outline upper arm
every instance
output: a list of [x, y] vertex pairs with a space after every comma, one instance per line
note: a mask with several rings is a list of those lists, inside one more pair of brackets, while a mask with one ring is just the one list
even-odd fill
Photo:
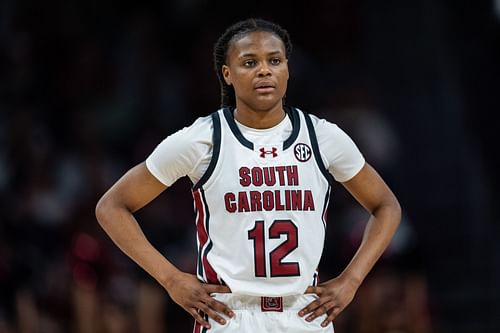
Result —
[[145, 162], [142, 162], [131, 169], [120, 178], [103, 196], [100, 200], [96, 209], [113, 206], [125, 208], [133, 213], [143, 207], [150, 202], [165, 190], [168, 187], [162, 183], [154, 176], [151, 173], [146, 166]]
[[367, 163], [365, 163], [361, 170], [352, 178], [342, 184], [365, 209], [372, 213], [380, 207], [386, 205], [393, 206], [400, 210], [399, 204], [394, 194], [374, 168]]

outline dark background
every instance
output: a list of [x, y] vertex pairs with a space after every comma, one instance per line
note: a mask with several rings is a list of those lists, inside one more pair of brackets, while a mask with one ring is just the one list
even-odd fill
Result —
[[[170, 300], [167, 294], [113, 245], [95, 221], [94, 208], [98, 199], [125, 171], [143, 160], [165, 136], [218, 109], [219, 89], [212, 63], [212, 45], [226, 27], [237, 20], [253, 16], [274, 20], [289, 31], [295, 48], [290, 59], [290, 78], [287, 103], [337, 123], [355, 140], [369, 162], [374, 165], [397, 195], [403, 207], [403, 222], [392, 244], [358, 292], [354, 301], [336, 321], [336, 332], [402, 332], [498, 332], [500, 328], [500, 261], [498, 125], [500, 82], [500, 2], [491, 0], [461, 1], [444, 0], [376, 1], [348, 0], [316, 1], [256, 1], [250, 2], [189, 0], [144, 2], [0, 0], [0, 332], [190, 332], [192, 318]], [[172, 261], [184, 271], [193, 271], [195, 254], [194, 216], [188, 180], [181, 180], [136, 215], [150, 240]], [[359, 243], [366, 214], [340, 186], [336, 184], [330, 208], [328, 235], [320, 270], [322, 280], [333, 277], [344, 268]]]

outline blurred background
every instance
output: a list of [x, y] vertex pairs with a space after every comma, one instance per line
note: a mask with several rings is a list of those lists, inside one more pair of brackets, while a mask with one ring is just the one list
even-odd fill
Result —
[[[252, 16], [274, 20], [290, 32], [295, 47], [289, 63], [291, 75], [286, 102], [334, 122], [351, 135], [369, 161], [392, 187], [403, 207], [403, 221], [394, 241], [335, 325], [338, 333], [500, 332], [500, 258], [498, 113], [500, 109], [500, 0], [457, 1], [449, 0], [372, 1], [352, 0], [310, 1], [253, 1], [249, 3], [200, 0], [153, 1], [0, 0], [0, 333], [117, 332], [191, 332], [192, 318], [169, 299], [167, 293], [114, 246], [95, 221], [94, 208], [98, 199], [125, 171], [144, 160], [164, 137], [219, 108], [219, 88], [212, 65], [212, 46], [224, 29], [234, 21]], [[189, 180], [182, 179], [136, 215], [149, 239], [170, 260], [185, 271], [194, 272], [196, 251], [193, 207]], [[323, 280], [333, 277], [345, 267], [359, 243], [367, 215], [339, 185], [335, 185], [330, 208], [326, 247], [319, 271]]]

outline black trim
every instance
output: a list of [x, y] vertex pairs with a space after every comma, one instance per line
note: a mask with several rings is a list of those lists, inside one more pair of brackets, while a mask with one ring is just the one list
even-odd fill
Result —
[[235, 124], [234, 115], [233, 116], [234, 109], [232, 108], [224, 108], [223, 112], [227, 122], [232, 132], [241, 144], [250, 149], [253, 150], [254, 148], [253, 142], [250, 141], [245, 138], [239, 129], [236, 123]]
[[[283, 150], [285, 150], [291, 146], [294, 142], [298, 136], [300, 129], [300, 120], [298, 112], [295, 108], [288, 106], [284, 106], [284, 110], [290, 119], [292, 126], [292, 131], [289, 137], [284, 141], [283, 146]], [[233, 134], [242, 145], [254, 151], [254, 144], [250, 141], [245, 138], [239, 129], [234, 119], [234, 108], [224, 108], [223, 112], [226, 120]]]
[[291, 121], [292, 125], [292, 132], [288, 138], [287, 138], [283, 144], [283, 150], [285, 150], [289, 148], [295, 141], [298, 136], [300, 129], [300, 120], [298, 112], [295, 108], [287, 106], [284, 106], [284, 110], [288, 115]]
[[316, 162], [320, 170], [330, 185], [333, 183], [333, 178], [325, 166], [322, 160], [317, 139], [315, 130], [310, 117], [305, 111], [303, 113], [306, 123], [308, 130], [310, 139], [312, 146], [312, 148]]
[[[204, 313], [204, 317], [203, 315], [204, 321], [205, 319], [208, 323], [209, 319], [208, 314]], [[209, 331], [208, 330], [207, 328], [203, 326], [201, 332], [201, 333], [205, 333]]]
[[323, 206], [322, 215], [322, 219], [324, 226], [325, 232], [327, 228], [327, 222], [325, 216], [326, 213], [327, 215], [327, 211], [329, 203], [330, 196], [331, 190], [331, 186], [329, 183], [328, 189], [326, 192], [324, 201]]
[[205, 219], [205, 223], [204, 223], [207, 235], [208, 243], [203, 254], [203, 257], [207, 257], [209, 253], [213, 246], [212, 239], [211, 241], [209, 227], [210, 218], [210, 214], [206, 200], [205, 194], [203, 188], [200, 189], [201, 193], [201, 196], [203, 205], [205, 209], [205, 215], [204, 213]]
[[214, 170], [218, 160], [220, 152], [221, 140], [221, 126], [220, 117], [218, 111], [213, 113], [212, 114], [213, 130], [212, 139], [213, 147], [211, 160], [207, 169], [203, 175], [197, 183], [193, 186], [193, 190], [196, 190], [203, 186], [204, 184], [212, 174]]
[[202, 281], [204, 281], [203, 274], [203, 269], [202, 252], [202, 248], [201, 243], [198, 249], [198, 259], [197, 265], [198, 267], [197, 272], [199, 279], [200, 277]]
[[[208, 254], [211, 250], [213, 246], [213, 243], [210, 237], [209, 227], [210, 219], [210, 214], [206, 200], [205, 194], [203, 188], [199, 189], [201, 195], [203, 210], [204, 208], [204, 219], [203, 224], [205, 228], [207, 235], [207, 241], [206, 246], [204, 251], [202, 253], [202, 249], [201, 245], [198, 249], [198, 272], [199, 276], [203, 279], [203, 272], [205, 272], [205, 277], [206, 275], [205, 269], [203, 265], [203, 258], [208, 256]], [[209, 282], [207, 277], [203, 282]], [[210, 283], [215, 283], [214, 281]]]

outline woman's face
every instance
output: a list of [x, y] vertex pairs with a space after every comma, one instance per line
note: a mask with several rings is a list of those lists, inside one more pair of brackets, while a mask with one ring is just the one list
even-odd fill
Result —
[[234, 87], [236, 98], [236, 102], [238, 109], [244, 106], [256, 111], [270, 111], [278, 105], [281, 107], [282, 100], [286, 92], [289, 75], [288, 68], [288, 62], [283, 41], [273, 33], [259, 31], [261, 32], [251, 32], [238, 39], [234, 40], [229, 47], [227, 58], [227, 65], [223, 65], [222, 70], [223, 76], [226, 82]]

